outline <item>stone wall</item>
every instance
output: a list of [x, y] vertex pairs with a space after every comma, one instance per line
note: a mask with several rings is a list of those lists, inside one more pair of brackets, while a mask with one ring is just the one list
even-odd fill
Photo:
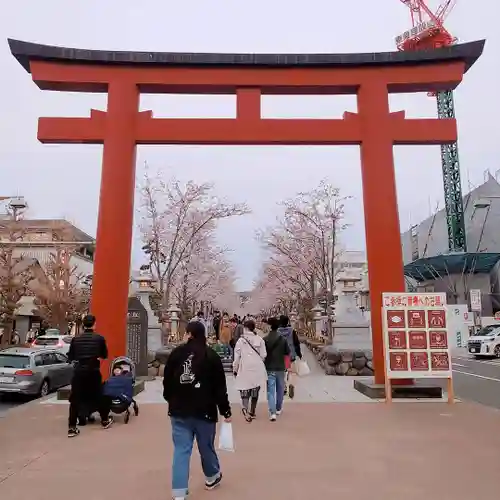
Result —
[[330, 345], [325, 346], [323, 343], [306, 338], [302, 340], [313, 353], [317, 359], [319, 364], [327, 375], [354, 376], [374, 376], [373, 365], [373, 355], [371, 350], [364, 350], [340, 349]]

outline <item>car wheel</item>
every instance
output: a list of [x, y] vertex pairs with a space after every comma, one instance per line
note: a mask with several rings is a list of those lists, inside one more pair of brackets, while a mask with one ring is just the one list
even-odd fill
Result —
[[494, 351], [494, 355], [495, 353], [496, 358], [500, 358], [500, 344], [496, 346], [495, 345]]
[[42, 383], [42, 384], [40, 388], [39, 395], [40, 397], [44, 397], [48, 395], [50, 391], [50, 387], [49, 382], [46, 378]]

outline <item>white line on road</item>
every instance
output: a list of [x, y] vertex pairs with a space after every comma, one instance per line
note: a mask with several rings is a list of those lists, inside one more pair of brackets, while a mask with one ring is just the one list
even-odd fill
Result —
[[467, 367], [467, 365], [460, 364], [458, 363], [452, 362], [452, 365], [455, 366], [463, 367]]
[[463, 374], [468, 375], [479, 378], [493, 381], [500, 382], [500, 379], [491, 377], [489, 377], [473, 373], [463, 371], [459, 370], [453, 370], [453, 372]]
[[456, 356], [451, 356], [455, 359], [482, 364], [487, 364], [491, 365], [500, 366], [500, 359], [493, 360], [483, 359], [476, 359], [464, 357]]

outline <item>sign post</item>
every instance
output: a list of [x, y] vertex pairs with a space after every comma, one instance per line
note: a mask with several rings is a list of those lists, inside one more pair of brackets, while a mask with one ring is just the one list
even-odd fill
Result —
[[383, 333], [385, 361], [385, 384], [386, 402], [392, 402], [392, 390], [391, 381], [395, 379], [410, 379], [443, 378], [447, 379], [448, 404], [454, 402], [451, 359], [448, 337], [446, 294], [440, 293], [383, 293], [382, 299]]
[[480, 313], [482, 311], [482, 307], [481, 290], [479, 289], [473, 289], [471, 290], [470, 291], [470, 307], [471, 311]]

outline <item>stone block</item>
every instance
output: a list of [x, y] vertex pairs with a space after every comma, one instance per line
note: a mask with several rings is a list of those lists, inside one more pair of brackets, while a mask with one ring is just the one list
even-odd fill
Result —
[[372, 362], [372, 350], [363, 351], [358, 348], [354, 350], [344, 349], [339, 349], [331, 344], [320, 349], [315, 354], [319, 364], [324, 370], [327, 375], [352, 376], [369, 376], [373, 375]]
[[[411, 385], [400, 385], [392, 386], [392, 397], [395, 399], [441, 399], [443, 394], [441, 387], [428, 384], [417, 384]], [[385, 399], [385, 388], [384, 384], [375, 384], [372, 380], [368, 381], [367, 380], [354, 380], [354, 388], [371, 399]]]

